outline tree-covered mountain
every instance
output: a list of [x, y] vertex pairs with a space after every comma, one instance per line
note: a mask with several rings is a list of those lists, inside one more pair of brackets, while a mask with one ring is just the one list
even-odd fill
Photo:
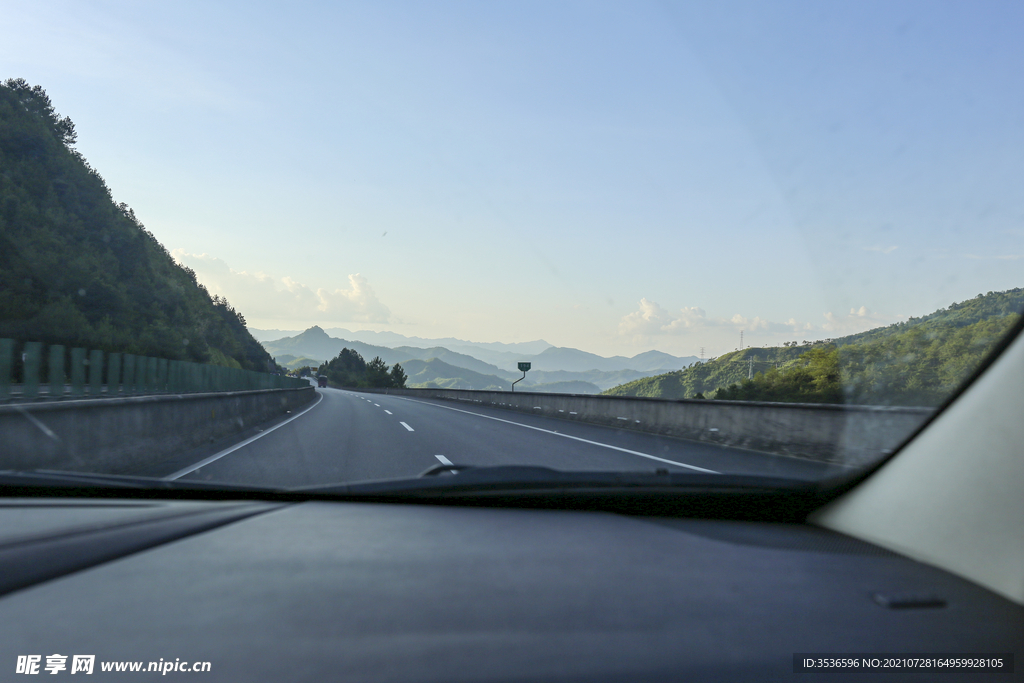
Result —
[[428, 360], [409, 360], [403, 366], [408, 376], [407, 385], [411, 388], [437, 388], [460, 389], [493, 390], [509, 391], [511, 382], [494, 375], [486, 375], [463, 368], [456, 367], [435, 358]]
[[191, 270], [179, 266], [127, 205], [116, 203], [103, 179], [74, 147], [76, 135], [72, 120], [58, 115], [45, 91], [18, 78], [0, 83], [0, 336], [25, 341], [38, 341], [262, 370], [272, 368], [272, 357], [249, 335], [243, 316], [225, 300], [210, 295]]
[[571, 381], [562, 381], [546, 383], [541, 383], [526, 385], [525, 381], [516, 385], [516, 392], [558, 393], [563, 394], [570, 394], [593, 395], [600, 393], [601, 389], [595, 384], [584, 381], [575, 380]]
[[801, 345], [740, 350], [677, 372], [637, 380], [606, 391], [608, 395], [656, 397], [674, 399], [687, 398], [894, 405], [937, 406], [960, 385], [1018, 320], [1024, 305], [1024, 289], [986, 294], [918, 318], [850, 336]]
[[659, 371], [684, 367], [697, 360], [697, 357], [677, 357], [658, 351], [648, 351], [632, 357], [619, 356], [605, 357], [573, 348], [561, 347], [551, 347], [534, 356], [518, 359], [531, 361], [536, 369], [578, 372], [594, 371], [611, 372], [626, 370], [631, 370], [644, 372]]
[[[407, 385], [411, 388], [435, 388], [477, 390], [510, 391], [512, 383], [501, 377], [479, 373], [448, 364], [437, 358], [426, 360], [411, 360], [401, 364], [408, 375]], [[601, 390], [592, 383], [581, 381], [569, 381], [535, 384], [528, 384], [524, 381], [516, 384], [516, 392], [536, 392], [590, 394], [597, 394]]]

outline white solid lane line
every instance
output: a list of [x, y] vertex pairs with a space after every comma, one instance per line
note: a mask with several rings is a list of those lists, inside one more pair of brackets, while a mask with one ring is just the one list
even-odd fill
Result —
[[390, 411], [385, 409], [384, 412], [388, 414], [388, 415], [392, 415], [394, 414]]
[[411, 432], [415, 430], [405, 422], [400, 422], [401, 425], [406, 429]]
[[318, 392], [319, 397], [316, 403], [299, 413], [272, 427], [235, 445], [186, 468], [172, 474], [164, 478], [164, 480], [175, 480], [225, 456], [249, 444], [300, 417], [314, 408], [322, 401], [324, 394]]
[[716, 471], [662, 458], [648, 454], [573, 436], [512, 421], [451, 407], [403, 397], [395, 397], [400, 399], [455, 411], [505, 423], [593, 445], [618, 451], [661, 462], [697, 471], [713, 474], [721, 474]]
[[441, 464], [450, 466], [454, 464], [453, 463], [443, 455], [435, 455], [435, 456], [439, 461]]

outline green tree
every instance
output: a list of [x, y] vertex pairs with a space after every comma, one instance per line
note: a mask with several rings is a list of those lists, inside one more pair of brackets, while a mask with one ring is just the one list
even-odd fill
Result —
[[392, 368], [390, 374], [390, 386], [394, 388], [405, 388], [408, 377], [402, 367], [399, 363], [395, 363]]
[[319, 374], [325, 375], [331, 383], [337, 386], [357, 387], [366, 386], [366, 363], [360, 354], [354, 350], [343, 348], [337, 357], [321, 365], [319, 369]]
[[366, 365], [365, 374], [365, 382], [368, 387], [386, 388], [390, 386], [390, 378], [387, 367], [384, 361], [379, 356], [374, 358]]

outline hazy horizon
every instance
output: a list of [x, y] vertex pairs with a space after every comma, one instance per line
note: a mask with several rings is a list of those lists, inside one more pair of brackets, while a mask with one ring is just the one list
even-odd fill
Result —
[[[405, 341], [402, 345], [414, 346], [416, 342], [438, 344], [450, 343], [449, 340], [457, 341], [460, 345], [481, 347], [506, 346], [517, 346], [522, 347], [538, 344], [545, 344], [544, 348], [562, 348], [541, 339], [518, 342], [484, 341], [447, 337], [420, 337], [408, 336], [388, 330], [379, 331], [360, 329], [350, 330], [343, 328], [327, 328], [317, 325], [301, 330], [266, 329], [247, 327], [257, 341], [268, 343], [298, 336], [317, 326], [330, 337], [340, 339], [339, 334], [351, 335], [350, 341], [360, 341], [364, 343], [388, 346], [388, 342], [368, 342], [360, 338], [373, 337], [382, 333], [386, 334], [390, 333], [403, 338]], [[630, 358], [652, 352], [667, 353], [653, 347], [631, 355]], [[699, 354], [688, 354], [675, 357], [684, 358], [700, 358]], [[534, 355], [540, 351], [522, 351], [523, 355]], [[576, 349], [589, 353], [586, 349]]]

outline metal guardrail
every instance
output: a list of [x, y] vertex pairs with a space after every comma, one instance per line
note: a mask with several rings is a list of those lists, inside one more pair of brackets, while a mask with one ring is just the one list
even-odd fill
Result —
[[47, 363], [43, 368], [44, 346], [41, 342], [26, 342], [21, 345], [20, 355], [16, 355], [16, 342], [11, 339], [0, 339], [0, 401], [72, 398], [106, 398], [167, 393], [201, 393], [286, 388], [300, 388], [309, 385], [305, 380], [266, 373], [206, 364], [128, 354], [112, 353], [81, 348], [66, 349], [63, 345], [48, 345], [45, 356]]

